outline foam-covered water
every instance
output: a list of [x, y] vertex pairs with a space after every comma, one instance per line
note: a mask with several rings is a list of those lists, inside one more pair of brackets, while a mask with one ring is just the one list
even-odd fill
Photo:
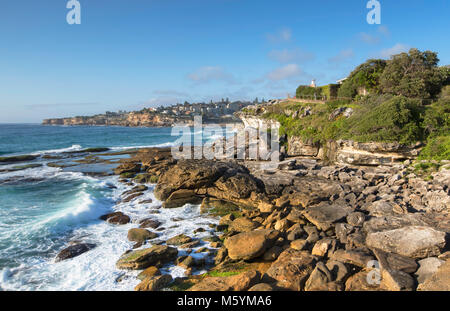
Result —
[[[39, 163], [43, 166], [0, 174], [0, 290], [132, 290], [139, 282], [135, 277], [138, 272], [118, 270], [115, 265], [119, 257], [134, 245], [126, 239], [129, 228], [138, 227], [137, 221], [149, 217], [159, 220], [163, 229], [155, 240], [162, 241], [181, 233], [197, 237], [209, 235], [209, 224], [216, 223], [216, 219], [206, 217], [200, 214], [199, 205], [188, 205], [175, 209], [160, 209], [161, 202], [154, 198], [152, 187], [142, 196], [127, 203], [117, 203], [123, 192], [132, 187], [119, 182], [116, 176], [94, 178], [85, 175], [76, 168], [54, 168], [46, 165], [50, 160], [41, 157], [31, 163]], [[0, 125], [0, 154], [7, 156], [13, 154], [62, 155], [66, 152], [76, 151], [91, 147], [108, 147], [114, 150], [125, 150], [130, 148], [154, 146], [170, 146], [176, 138], [170, 135], [171, 129], [84, 127], [47, 127], [35, 125]], [[54, 259], [60, 250], [76, 242], [97, 244], [95, 248], [77, 257], [56, 263]], [[99, 216], [113, 211], [121, 211], [130, 216], [133, 222], [118, 227], [99, 220]], [[176, 277], [184, 274], [184, 269], [169, 265], [161, 270]], [[0, 169], [29, 163], [16, 164], [0, 165]], [[193, 230], [203, 227], [205, 232], [194, 234]], [[138, 202], [150, 199], [152, 203], [142, 204]], [[205, 255], [192, 253], [197, 258]], [[185, 252], [180, 249], [180, 256]]]

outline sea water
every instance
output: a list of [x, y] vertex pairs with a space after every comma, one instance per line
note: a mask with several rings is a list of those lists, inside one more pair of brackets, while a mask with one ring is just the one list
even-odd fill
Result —
[[[58, 157], [67, 153], [91, 147], [106, 147], [116, 151], [132, 148], [172, 146], [177, 137], [171, 135], [171, 128], [86, 127], [47, 126], [24, 124], [0, 125], [0, 156], [27, 154], [41, 155], [38, 159], [27, 163], [0, 165], [0, 171], [19, 165], [38, 164], [43, 166], [16, 171], [0, 173], [0, 290], [132, 290], [139, 282], [135, 277], [138, 272], [118, 270], [115, 266], [116, 260], [134, 245], [126, 239], [128, 229], [139, 226], [135, 223], [141, 219], [151, 217], [160, 221], [164, 229], [156, 240], [161, 241], [181, 233], [193, 236], [193, 231], [201, 226], [205, 231], [194, 236], [201, 237], [210, 234], [212, 230], [209, 225], [218, 221], [200, 214], [198, 205], [188, 205], [175, 209], [160, 209], [160, 203], [153, 195], [153, 185], [148, 185], [150, 189], [142, 196], [127, 203], [118, 203], [122, 193], [131, 187], [118, 181], [118, 176], [91, 177], [83, 173], [80, 165], [66, 168], [48, 167], [47, 163], [56, 161], [42, 155]], [[65, 261], [55, 262], [57, 253], [72, 243], [95, 243], [95, 248], [81, 255]], [[121, 211], [130, 216], [133, 222], [123, 226], [112, 225], [100, 220], [99, 216], [114, 211]], [[182, 268], [170, 265], [163, 268], [163, 272], [182, 277], [184, 272]], [[140, 204], [139, 202], [152, 199], [152, 203]], [[112, 169], [105, 166], [105, 170]]]

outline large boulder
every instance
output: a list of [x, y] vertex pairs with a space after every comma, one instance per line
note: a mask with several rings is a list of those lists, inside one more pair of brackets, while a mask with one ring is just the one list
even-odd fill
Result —
[[172, 281], [172, 277], [168, 274], [164, 274], [164, 275], [153, 276], [145, 279], [135, 287], [135, 291], [157, 291], [162, 289], [168, 286]]
[[259, 225], [260, 224], [246, 217], [239, 217], [231, 222], [228, 227], [229, 231], [244, 232], [248, 232], [252, 231], [258, 227]]
[[409, 226], [403, 228], [380, 232], [370, 233], [367, 235], [366, 242], [367, 246], [371, 248], [377, 248], [387, 252], [390, 252], [413, 258], [422, 258], [439, 255], [446, 243], [445, 232], [435, 230], [429, 227], [419, 226]]
[[187, 236], [184, 234], [180, 234], [178, 235], [168, 239], [166, 242], [167, 245], [181, 245], [192, 242], [193, 241], [191, 237]]
[[128, 252], [121, 256], [116, 264], [117, 268], [122, 269], [139, 270], [144, 269], [150, 266], [161, 266], [166, 263], [172, 261], [177, 258], [178, 250], [172, 247], [160, 245], [156, 245], [150, 248]]
[[300, 251], [289, 248], [282, 253], [266, 272], [266, 275], [262, 278], [270, 282], [276, 281], [278, 286], [282, 288], [298, 291], [303, 290], [306, 281], [314, 269], [317, 260], [315, 256], [312, 256], [308, 251]]
[[118, 166], [114, 171], [115, 174], [118, 175], [125, 173], [136, 173], [140, 172], [141, 168], [141, 164], [129, 162], [130, 163], [124, 163]]
[[163, 207], [166, 208], [175, 208], [184, 206], [184, 205], [189, 203], [194, 204], [200, 204], [202, 200], [202, 198], [196, 195], [195, 190], [179, 189], [181, 190], [177, 190], [170, 194], [166, 201], [163, 203]]
[[133, 228], [128, 231], [128, 240], [139, 243], [142, 243], [148, 240], [156, 238], [158, 235], [145, 229], [139, 228]]
[[82, 243], [78, 244], [72, 245], [62, 250], [57, 256], [55, 260], [57, 262], [64, 260], [66, 260], [80, 255], [96, 247], [96, 245], [95, 244], [85, 243]]
[[450, 291], [450, 260], [447, 260], [445, 263], [441, 264], [437, 271], [423, 283], [418, 286], [418, 290], [425, 291]]
[[189, 289], [189, 291], [245, 291], [249, 289], [253, 286], [260, 282], [261, 276], [259, 272], [251, 270], [234, 276], [224, 277], [208, 277], [204, 279]]
[[337, 222], [343, 219], [352, 212], [352, 209], [346, 206], [335, 204], [330, 205], [328, 204], [321, 204], [319, 205], [313, 206], [306, 209], [303, 213], [304, 217], [308, 219], [312, 223], [319, 229], [325, 231], [331, 227], [333, 223]]
[[175, 191], [181, 189], [197, 189], [211, 186], [216, 181], [222, 176], [228, 172], [230, 174], [240, 170], [245, 172], [245, 169], [239, 165], [209, 160], [180, 160], [160, 176], [159, 180], [154, 192], [157, 199], [161, 200], [165, 200]]
[[274, 230], [266, 229], [264, 230], [259, 230], [248, 232], [244, 232], [230, 237], [225, 240], [224, 244], [228, 251], [228, 255], [231, 259], [236, 260], [249, 260], [263, 255], [266, 250], [272, 247], [280, 232]]

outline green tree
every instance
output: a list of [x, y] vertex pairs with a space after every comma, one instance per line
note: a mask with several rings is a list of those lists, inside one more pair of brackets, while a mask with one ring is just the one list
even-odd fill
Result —
[[426, 99], [435, 97], [440, 91], [444, 80], [442, 72], [438, 66], [439, 60], [435, 52], [428, 51], [422, 52], [414, 48], [407, 53], [402, 53], [392, 56], [388, 62], [380, 78], [381, 90], [382, 92], [396, 95], [400, 95], [412, 98], [424, 98]]
[[358, 88], [363, 87], [371, 93], [379, 93], [379, 83], [380, 77], [386, 65], [386, 61], [381, 59], [369, 59], [364, 63], [355, 68], [341, 86], [338, 92], [338, 97], [343, 97], [354, 98], [357, 94]]

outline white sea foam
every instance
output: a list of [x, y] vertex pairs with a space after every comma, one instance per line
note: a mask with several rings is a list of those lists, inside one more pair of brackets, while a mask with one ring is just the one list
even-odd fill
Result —
[[[123, 212], [131, 217], [132, 222], [125, 225], [117, 226], [96, 220], [100, 214], [106, 213], [111, 206], [95, 200], [87, 191], [87, 186], [82, 186], [76, 199], [69, 203], [67, 208], [44, 221], [44, 225], [59, 228], [66, 226], [71, 226], [75, 228], [70, 235], [70, 239], [84, 242], [95, 243], [97, 247], [77, 257], [61, 262], [55, 263], [53, 259], [43, 258], [32, 258], [26, 261], [21, 267], [3, 270], [0, 280], [0, 288], [8, 290], [131, 290], [140, 282], [136, 278], [138, 271], [128, 271], [118, 270], [115, 265], [120, 256], [133, 246], [126, 238], [129, 228], [138, 227], [137, 220], [150, 217], [161, 222], [164, 229], [155, 240], [160, 241], [165, 241], [169, 238], [182, 233], [198, 238], [209, 235], [212, 230], [208, 224], [217, 223], [216, 219], [200, 215], [199, 206], [187, 204], [181, 208], [171, 209], [158, 209], [161, 203], [154, 196], [152, 187], [142, 196], [135, 199], [130, 202], [117, 204], [111, 210]], [[95, 187], [101, 188], [113, 183], [117, 188], [110, 193], [112, 199], [118, 200], [123, 192], [131, 188], [119, 182], [117, 177], [109, 177], [103, 180], [92, 183]], [[161, 269], [163, 273], [169, 273], [174, 277], [183, 276], [185, 269], [176, 266], [170, 265]], [[201, 226], [206, 232], [194, 234], [193, 231]], [[140, 201], [152, 199], [153, 203], [141, 204]], [[179, 249], [181, 255], [187, 255], [186, 250]], [[77, 222], [86, 224], [76, 228]], [[196, 257], [201, 257], [205, 254], [192, 254]], [[159, 215], [149, 212], [159, 210]], [[208, 245], [199, 245], [196, 249]], [[143, 249], [152, 245], [148, 243]]]
[[51, 154], [67, 152], [75, 151], [79, 151], [83, 149], [81, 145], [80, 145], [75, 144], [70, 147], [58, 149], [54, 149], [38, 151], [31, 153], [33, 155], [40, 155]]

